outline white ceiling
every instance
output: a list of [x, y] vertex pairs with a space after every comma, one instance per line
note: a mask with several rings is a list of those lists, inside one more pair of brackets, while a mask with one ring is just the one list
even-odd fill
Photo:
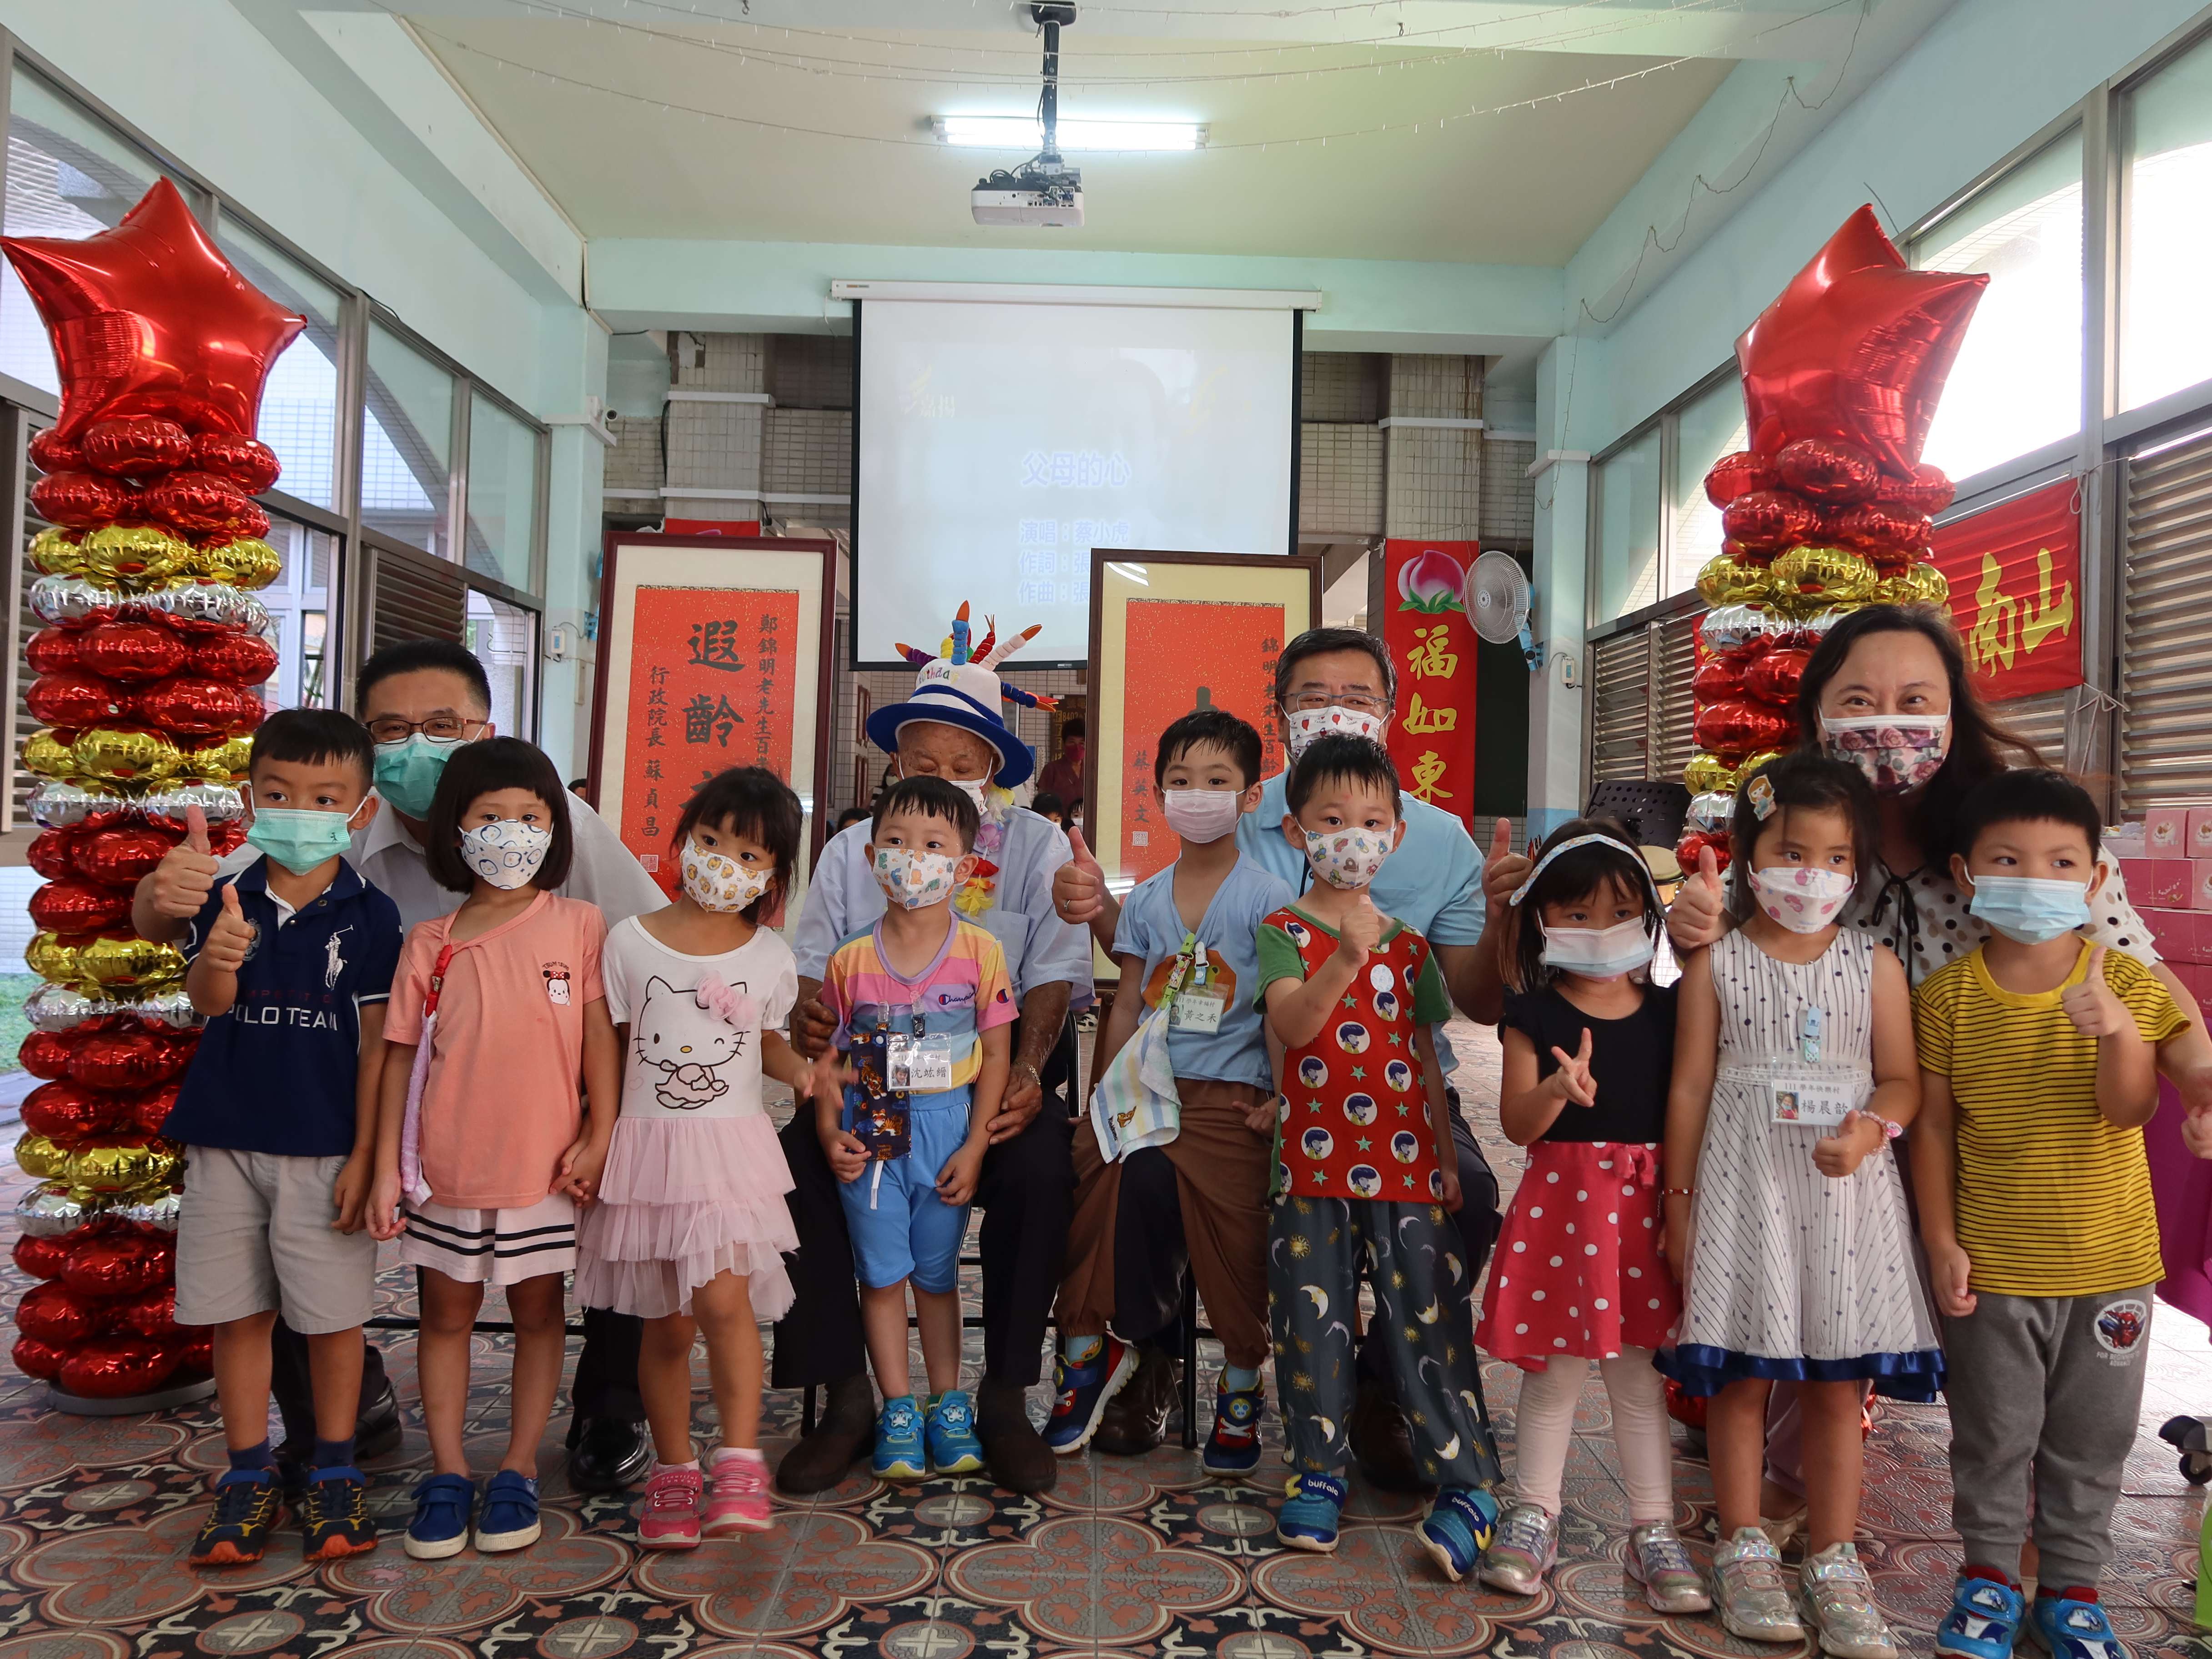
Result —
[[1088, 222], [1081, 232], [986, 230], [971, 223], [966, 193], [980, 174], [1018, 155], [940, 147], [927, 132], [933, 114], [1033, 111], [1038, 40], [1003, 0], [337, 0], [398, 12], [586, 236], [1113, 249], [1142, 252], [1328, 256], [1546, 265], [1564, 264], [1741, 58], [1817, 64], [1846, 51], [1860, 7], [1823, 0], [1409, 0], [1409, 3], [1301, 4], [1296, 0], [1212, 0], [1200, 6], [1086, 5], [1061, 42], [1062, 112], [1191, 118], [1207, 124], [1211, 148], [1197, 155], [1082, 156]]

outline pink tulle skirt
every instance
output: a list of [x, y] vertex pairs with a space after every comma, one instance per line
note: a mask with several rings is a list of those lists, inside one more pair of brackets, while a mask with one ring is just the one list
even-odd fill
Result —
[[578, 1303], [650, 1319], [690, 1313], [693, 1291], [726, 1272], [747, 1279], [751, 1311], [759, 1322], [780, 1318], [794, 1299], [781, 1255], [799, 1248], [784, 1195], [793, 1186], [772, 1121], [764, 1113], [732, 1118], [624, 1115], [617, 1121], [597, 1203], [584, 1211], [579, 1229], [575, 1295]]

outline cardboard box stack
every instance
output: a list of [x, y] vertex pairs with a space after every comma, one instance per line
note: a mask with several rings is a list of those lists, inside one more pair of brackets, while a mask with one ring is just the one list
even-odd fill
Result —
[[2212, 801], [2150, 808], [2140, 823], [2129, 823], [2107, 832], [2107, 848], [2118, 857], [2131, 901], [2151, 927], [2160, 953], [2203, 1006], [2212, 1009]]

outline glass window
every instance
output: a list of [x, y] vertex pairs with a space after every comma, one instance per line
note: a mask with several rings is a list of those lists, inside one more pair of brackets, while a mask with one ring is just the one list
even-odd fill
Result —
[[277, 453], [283, 471], [276, 488], [310, 504], [336, 509], [334, 467], [337, 411], [338, 292], [228, 216], [219, 216], [216, 241], [245, 277], [271, 299], [307, 319], [307, 326], [272, 366], [264, 385], [257, 435]]
[[2212, 315], [2203, 301], [2203, 275], [2212, 254], [2212, 40], [2208, 40], [2161, 69], [2130, 98], [2124, 194], [2126, 228], [2123, 254], [2119, 398], [2122, 408], [2134, 408], [2212, 377]]
[[2081, 404], [2082, 284], [2081, 140], [2077, 131], [2051, 145], [1979, 193], [1914, 244], [1914, 263], [1923, 269], [1989, 273], [1990, 278], [1950, 374], [1922, 458], [1960, 480], [2078, 432]]
[[332, 605], [338, 538], [290, 520], [273, 515], [268, 541], [284, 558], [282, 574], [258, 594], [269, 613], [270, 623], [264, 635], [279, 650], [277, 673], [258, 690], [268, 708], [328, 706], [330, 690], [325, 672], [325, 645]]
[[496, 730], [502, 734], [534, 738], [536, 632], [536, 614], [472, 589], [468, 593], [464, 641], [483, 665], [491, 689], [491, 718]]
[[1720, 510], [1711, 505], [1704, 489], [1704, 477], [1720, 456], [1747, 447], [1747, 426], [1740, 380], [1733, 376], [1679, 410], [1671, 488], [1672, 515], [1668, 579], [1662, 597], [1688, 590], [1703, 564], [1721, 552], [1723, 538]]
[[1658, 556], [1661, 506], [1659, 467], [1662, 436], [1656, 425], [1601, 464], [1598, 469], [1599, 568], [1592, 586], [1596, 605], [1593, 621], [1601, 623], [1656, 602], [1662, 598]]
[[[115, 227], [161, 173], [156, 167], [126, 141], [19, 67], [15, 75], [8, 117], [8, 150], [3, 226], [6, 235], [82, 239]], [[45, 329], [12, 267], [0, 261], [0, 371], [58, 396], [60, 386]]]
[[449, 373], [374, 323], [368, 341], [362, 492], [362, 522], [436, 557], [453, 558], [449, 529], [454, 386]]
[[469, 568], [526, 592], [535, 592], [533, 554], [539, 434], [492, 401], [480, 396], [471, 400], [466, 491], [466, 538], [465, 562]]

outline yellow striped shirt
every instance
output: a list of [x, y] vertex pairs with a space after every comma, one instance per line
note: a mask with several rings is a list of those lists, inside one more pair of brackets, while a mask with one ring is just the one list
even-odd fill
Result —
[[[1974, 1291], [2033, 1297], [2073, 1297], [2153, 1285], [2163, 1276], [2142, 1130], [2115, 1127], [2099, 1115], [2095, 1097], [2096, 1039], [2079, 1033], [2062, 1008], [2062, 991], [2085, 980], [2092, 946], [2085, 939], [2064, 986], [2048, 993], [2022, 994], [2005, 990], [1990, 977], [1982, 949], [1929, 975], [1915, 993], [1915, 1024], [1920, 1065], [1950, 1082], [1957, 1113], [1957, 1235], [1972, 1263]], [[2187, 1024], [2163, 984], [2137, 959], [2116, 951], [2105, 959], [2105, 979], [2148, 1042], [2163, 1041]]]

